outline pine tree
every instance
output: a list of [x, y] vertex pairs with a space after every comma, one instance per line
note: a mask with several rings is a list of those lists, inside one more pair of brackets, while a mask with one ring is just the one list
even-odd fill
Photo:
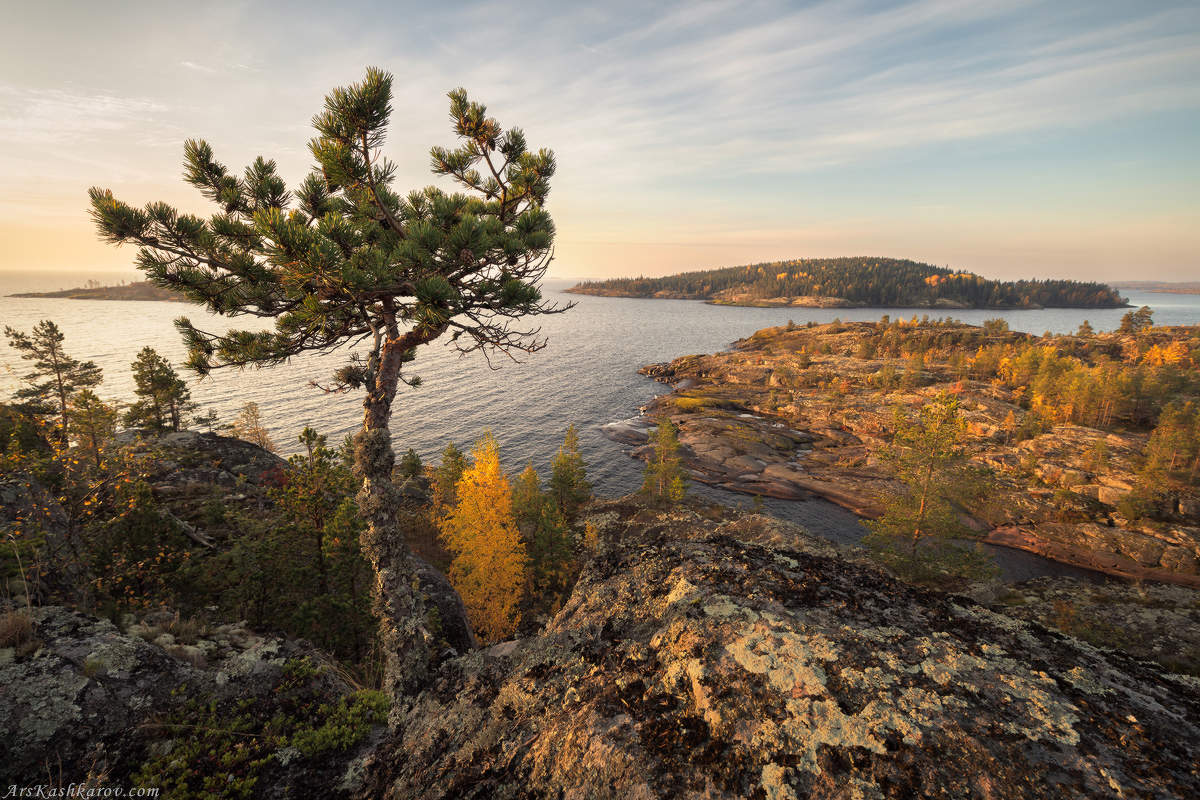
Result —
[[478, 442], [472, 452], [472, 463], [464, 472], [456, 487], [457, 501], [447, 514], [439, 519], [439, 527], [446, 547], [454, 556], [448, 576], [452, 584], [462, 598], [473, 627], [484, 641], [498, 641], [514, 633], [520, 620], [519, 601], [526, 582], [527, 555], [519, 533], [513, 511], [511, 486], [500, 465], [498, 444], [489, 432]]
[[686, 495], [687, 482], [679, 454], [680, 447], [675, 427], [670, 420], [665, 419], [660, 422], [651, 438], [653, 452], [645, 470], [642, 492], [651, 502], [671, 504], [681, 501]]
[[973, 491], [966, 463], [966, 424], [961, 416], [957, 396], [943, 392], [922, 408], [915, 419], [909, 420], [900, 409], [896, 410], [894, 435], [885, 455], [894, 468], [899, 487], [883, 515], [867, 525], [872, 530], [864, 542], [880, 559], [901, 574], [919, 581], [937, 581], [945, 575], [984, 576], [989, 570], [987, 560], [974, 550], [957, 545], [951, 540], [968, 536], [972, 533], [959, 519], [955, 501]]
[[102, 466], [103, 458], [115, 432], [117, 415], [117, 408], [104, 402], [90, 389], [82, 389], [72, 398], [68, 407], [69, 430], [77, 446], [86, 453], [87, 457], [98, 470]]
[[578, 434], [575, 427], [572, 423], [567, 430], [563, 444], [559, 449], [553, 462], [549, 485], [550, 493], [554, 498], [561, 513], [567, 520], [574, 520], [581, 506], [591, 498], [591, 486], [586, 477], [586, 465], [579, 450]]
[[21, 378], [27, 385], [13, 393], [16, 400], [24, 401], [25, 410], [33, 414], [46, 416], [55, 414], [59, 417], [60, 435], [65, 437], [69, 422], [68, 405], [74, 394], [82, 389], [98, 385], [102, 380], [101, 369], [92, 361], [82, 362], [68, 355], [63, 348], [64, 336], [54, 321], [42, 320], [27, 334], [5, 325], [5, 333], [10, 345], [20, 353], [22, 359], [33, 362], [33, 369]]
[[135, 386], [135, 393], [140, 399], [131, 406], [124, 420], [126, 425], [132, 427], [145, 427], [159, 431], [169, 430], [176, 431], [182, 428], [187, 414], [195, 409], [196, 405], [190, 401], [190, 390], [168, 361], [157, 353], [152, 347], [145, 346], [131, 365]]
[[138, 264], [153, 284], [179, 292], [217, 314], [275, 318], [275, 330], [204, 332], [184, 318], [177, 322], [189, 351], [188, 365], [202, 375], [218, 367], [280, 364], [297, 355], [366, 343], [366, 358], [355, 357], [334, 375], [333, 390], [365, 389], [363, 424], [356, 441], [355, 472], [361, 482], [358, 503], [367, 526], [361, 543], [376, 572], [387, 690], [395, 696], [417, 690], [428, 677], [433, 644], [412, 560], [399, 523], [401, 501], [390, 479], [395, 461], [389, 425], [399, 385], [418, 382], [404, 370], [420, 346], [448, 334], [459, 351], [492, 354], [539, 350], [546, 342], [526, 325], [514, 326], [522, 318], [565, 310], [543, 302], [537, 285], [550, 262], [555, 228], [544, 206], [556, 164], [550, 150], [530, 151], [520, 128], [505, 130], [460, 88], [449, 93], [451, 118], [460, 147], [431, 149], [433, 172], [457, 182], [466, 192], [449, 194], [434, 186], [401, 195], [391, 187], [397, 168], [381, 154], [391, 113], [392, 75], [371, 67], [363, 81], [331, 92], [313, 122], [318, 134], [308, 145], [318, 167], [291, 193], [276, 173], [276, 162], [259, 157], [240, 177], [217, 161], [209, 144], [191, 139], [185, 145], [185, 179], [219, 207], [210, 220], [179, 212], [162, 202], [135, 209], [101, 188], [91, 189], [92, 214], [103, 237], [114, 244], [139, 244]]
[[1119, 330], [1120, 333], [1131, 334], [1138, 334], [1152, 326], [1153, 322], [1153, 316], [1152, 309], [1147, 306], [1143, 306], [1134, 311], [1127, 312], [1122, 318]]
[[270, 437], [262, 417], [260, 407], [252, 401], [245, 404], [232, 425], [232, 432], [235, 437], [255, 444], [262, 448], [271, 452], [276, 452], [276, 446]]

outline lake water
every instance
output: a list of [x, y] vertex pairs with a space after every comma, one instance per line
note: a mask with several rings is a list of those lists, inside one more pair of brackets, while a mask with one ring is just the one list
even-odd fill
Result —
[[[480, 356], [464, 357], [437, 343], [420, 348], [411, 374], [422, 377], [420, 389], [404, 389], [395, 402], [392, 428], [398, 453], [412, 446], [425, 460], [435, 458], [450, 440], [466, 450], [486, 428], [496, 435], [507, 468], [517, 470], [530, 460], [544, 476], [568, 424], [575, 423], [596, 492], [609, 497], [627, 493], [640, 486], [642, 466], [599, 432], [602, 424], [630, 417], [667, 387], [637, 374], [639, 366], [684, 355], [717, 351], [761, 328], [793, 321], [876, 320], [884, 313], [907, 318], [923, 311], [866, 309], [737, 308], [712, 306], [693, 301], [602, 298], [562, 294], [569, 282], [548, 281], [547, 299], [578, 304], [565, 314], [540, 318], [549, 347], [491, 370]], [[77, 358], [93, 360], [105, 370], [100, 396], [128, 401], [134, 396], [130, 364], [139, 349], [149, 344], [177, 364], [185, 353], [171, 320], [185, 314], [201, 327], [224, 331], [230, 323], [185, 304], [0, 297], [0, 323], [26, 331], [40, 319], [53, 319], [64, 331], [68, 351]], [[325, 381], [346, 356], [300, 357], [287, 364], [263, 370], [219, 370], [203, 381], [190, 380], [193, 399], [230, 422], [247, 401], [257, 402], [281, 451], [296, 452], [298, 431], [310, 424], [336, 443], [357, 428], [362, 414], [358, 395], [330, 395], [308, 385], [310, 381]], [[955, 311], [953, 317], [973, 323], [1000, 316], [1014, 329], [1033, 333], [1073, 331], [1086, 317], [1097, 330], [1113, 330], [1127, 309], [1053, 309], [1026, 311]], [[842, 542], [858, 540], [863, 531], [854, 516], [825, 502], [766, 501], [768, 512], [803, 523], [813, 532]], [[1158, 324], [1200, 324], [1200, 295], [1130, 293], [1131, 303], [1152, 306]], [[10, 274], [0, 276], [0, 293], [80, 286], [84, 277]], [[1042, 573], [1082, 574], [1017, 551], [1004, 551], [1003, 567], [1015, 579]], [[10, 348], [0, 348], [0, 398], [8, 399], [25, 365]], [[747, 497], [697, 486], [699, 491], [729, 504], [750, 505]]]

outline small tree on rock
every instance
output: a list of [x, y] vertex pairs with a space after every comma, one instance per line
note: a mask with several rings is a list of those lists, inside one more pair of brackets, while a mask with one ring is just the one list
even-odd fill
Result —
[[552, 463], [552, 469], [549, 481], [549, 489], [557, 504], [559, 511], [567, 520], [574, 520], [581, 506], [591, 498], [591, 486], [586, 477], [586, 465], [579, 450], [578, 434], [575, 427], [572, 423], [567, 430], [563, 444], [559, 449]]
[[355, 473], [361, 481], [358, 504], [366, 524], [361, 544], [376, 573], [386, 687], [394, 697], [423, 687], [435, 656], [416, 569], [400, 528], [401, 499], [391, 480], [395, 461], [389, 424], [400, 383], [417, 384], [404, 370], [421, 346], [447, 335], [459, 351], [507, 354], [544, 347], [536, 328], [517, 327], [517, 319], [564, 310], [544, 303], [537, 285], [550, 262], [555, 228], [544, 206], [556, 165], [549, 150], [530, 151], [520, 128], [504, 129], [460, 88], [450, 92], [450, 116], [460, 147], [431, 149], [433, 171], [458, 183], [464, 191], [451, 194], [432, 186], [401, 195], [391, 187], [397, 168], [381, 154], [392, 109], [392, 75], [371, 67], [362, 82], [331, 91], [313, 122], [317, 135], [308, 144], [318, 168], [289, 193], [272, 160], [258, 158], [239, 176], [217, 161], [208, 143], [190, 139], [185, 146], [185, 178], [218, 208], [209, 220], [179, 212], [162, 202], [135, 209], [99, 187], [91, 190], [92, 214], [103, 237], [114, 244], [139, 244], [138, 264], [154, 284], [177, 291], [217, 314], [275, 319], [274, 330], [201, 331], [185, 318], [177, 322], [189, 350], [188, 365], [203, 375], [218, 367], [280, 364], [297, 355], [362, 344], [365, 358], [355, 353], [326, 389], [365, 391], [363, 424], [355, 443]]
[[972, 532], [960, 519], [956, 501], [973, 491], [965, 448], [966, 424], [960, 414], [958, 397], [943, 391], [933, 400], [921, 408], [915, 419], [910, 419], [897, 408], [893, 439], [884, 454], [894, 468], [898, 487], [882, 517], [867, 524], [872, 533], [863, 541], [882, 561], [904, 576], [921, 581], [936, 581], [946, 576], [982, 576], [989, 573], [988, 560], [972, 548], [963, 546], [952, 540], [969, 537]]
[[102, 380], [102, 371], [93, 361], [80, 361], [68, 355], [63, 348], [64, 336], [54, 321], [42, 320], [27, 334], [5, 325], [5, 333], [11, 347], [17, 350], [24, 360], [32, 361], [33, 370], [22, 377], [25, 386], [14, 393], [15, 399], [22, 403], [25, 410], [37, 415], [57, 415], [63, 442], [69, 425], [68, 405], [74, 394], [82, 389], [98, 385]]
[[679, 502], [686, 496], [687, 482], [679, 454], [680, 447], [675, 426], [667, 419], [662, 419], [651, 438], [653, 452], [645, 470], [642, 492], [651, 502], [670, 504]]
[[257, 403], [251, 401], [245, 404], [232, 425], [232, 432], [235, 437], [252, 443], [271, 452], [276, 452], [276, 446], [270, 437]]
[[190, 389], [167, 360], [151, 347], [145, 346], [131, 365], [135, 386], [135, 393], [140, 399], [131, 406], [125, 417], [125, 424], [131, 427], [144, 427], [159, 431], [178, 431], [183, 427], [186, 415], [195, 409], [197, 405], [190, 401]]
[[73, 440], [97, 469], [102, 466], [104, 456], [115, 432], [117, 416], [117, 407], [104, 402], [90, 389], [82, 389], [71, 399], [68, 409], [69, 429]]

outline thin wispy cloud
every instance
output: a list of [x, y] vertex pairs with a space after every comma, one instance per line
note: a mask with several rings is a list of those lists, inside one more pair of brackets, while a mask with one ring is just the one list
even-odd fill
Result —
[[219, 71], [216, 68], [191, 61], [185, 60], [180, 62], [179, 61], [180, 66], [192, 71], [207, 74], [215, 74]]
[[[722, 241], [851, 241], [854, 231], [927, 224], [937, 207], [996, 228], [998, 216], [1025, 214], [1076, 237], [1086, 218], [1113, 232], [1111, 220], [1129, 212], [1180, 226], [1171, 252], [1184, 253], [1200, 245], [1181, 220], [1200, 219], [1191, 179], [1200, 179], [1200, 156], [1185, 144], [1200, 123], [1200, 7], [1193, 2], [1119, 3], [1060, 0], [859, 0], [797, 3], [775, 0], [584, 4], [485, 2], [416, 9], [351, 6], [338, 18], [301, 4], [285, 18], [253, 4], [213, 2], [210, 27], [198, 28], [181, 12], [121, 7], [109, 13], [87, 10], [79, 28], [107, 38], [109, 57], [100, 64], [39, 59], [48, 44], [74, 53], [72, 41], [56, 42], [54, 22], [32, 6], [19, 11], [31, 28], [1, 53], [0, 164], [17, 187], [58, 180], [62, 187], [39, 197], [65, 196], [94, 181], [163, 182], [165, 192], [176, 192], [180, 147], [185, 136], [207, 137], [232, 169], [260, 154], [278, 158], [283, 175], [295, 182], [311, 167], [304, 144], [325, 90], [359, 78], [367, 63], [395, 72], [395, 113], [389, 147], [402, 189], [429, 183], [428, 146], [451, 143], [445, 121], [445, 91], [464, 85], [506, 124], [523, 124], [533, 145], [554, 147], [561, 165], [552, 199], [567, 255], [575, 242]], [[1057, 191], [1030, 204], [1020, 179]], [[1117, 252], [1097, 226], [1097, 253]], [[941, 175], [938, 194], [929, 195], [930, 172]], [[1123, 231], [1151, 230], [1132, 221]]]

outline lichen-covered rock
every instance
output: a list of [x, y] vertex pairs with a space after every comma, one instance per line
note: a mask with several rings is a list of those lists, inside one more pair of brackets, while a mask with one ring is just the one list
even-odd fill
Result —
[[431, 687], [393, 715], [397, 728], [368, 766], [374, 794], [395, 798], [568, 798], [1183, 797], [1200, 795], [1200, 682], [990, 610], [968, 599], [911, 588], [762, 517], [714, 522], [688, 510], [659, 514], [617, 503], [596, 508], [591, 527], [602, 540], [565, 606], [541, 635], [447, 661]]
[[1055, 628], [1098, 646], [1119, 649], [1138, 658], [1156, 661], [1172, 671], [1200, 676], [1200, 589], [1152, 582], [1136, 584], [1120, 581], [1089, 582], [1060, 577], [1043, 577], [1008, 586], [994, 584], [971, 586], [971, 595], [996, 611]]
[[[299, 715], [292, 728], [309, 727], [299, 740], [309, 751], [290, 753], [282, 746], [236, 770], [243, 779], [251, 769], [259, 774], [257, 797], [333, 796], [353, 787], [338, 789], [359, 753], [345, 712], [335, 706], [342, 698], [351, 697], [351, 688], [333, 668], [322, 667], [322, 657], [303, 644], [255, 634], [243, 625], [223, 625], [189, 645], [178, 644], [151, 615], [122, 632], [112, 623], [61, 607], [32, 608], [36, 649], [28, 655], [0, 663], [0, 717], [5, 727], [0, 742], [0, 786], [44, 784], [48, 776], [65, 785], [102, 773], [114, 785], [141, 773], [148, 786], [168, 778], [175, 758], [182, 780], [205, 777], [186, 762], [186, 744], [203, 736], [217, 737], [230, 729], [228, 750], [268, 740], [253, 728], [270, 723], [276, 730], [289, 724], [283, 714]], [[208, 656], [199, 660], [189, 657], [190, 650]]]

